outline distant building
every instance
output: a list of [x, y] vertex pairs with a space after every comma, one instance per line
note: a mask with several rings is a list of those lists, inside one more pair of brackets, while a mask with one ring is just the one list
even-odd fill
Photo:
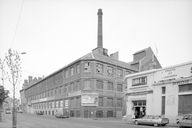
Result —
[[171, 123], [175, 123], [177, 118], [184, 114], [191, 113], [192, 111], [192, 62], [182, 64], [173, 66], [159, 69], [154, 69], [128, 75], [125, 78], [127, 83], [126, 102], [127, 109], [127, 113], [126, 113], [130, 120], [133, 117], [137, 118], [146, 115], [161, 115], [166, 117], [169, 118], [169, 119]]
[[[120, 117], [125, 114], [125, 110], [124, 91], [125, 89], [124, 76], [133, 73], [137, 72], [141, 70], [145, 70], [149, 69], [146, 63], [150, 63], [157, 62], [157, 66], [153, 68], [160, 67], [160, 65], [155, 58], [152, 60], [153, 55], [154, 55], [150, 48], [143, 50], [140, 55], [135, 54], [134, 66], [133, 62], [128, 63], [120, 61], [118, 57], [118, 52], [108, 55], [108, 50], [103, 48], [102, 31], [102, 11], [103, 10], [99, 9], [98, 14], [98, 37], [97, 48], [94, 49], [89, 53], [48, 76], [37, 82], [29, 86], [20, 91], [24, 97], [24, 101], [26, 101], [26, 108], [27, 112], [32, 113], [36, 113], [41, 112], [47, 115], [54, 115], [59, 112], [65, 113], [69, 113], [70, 117], [83, 117], [87, 118], [98, 117]], [[147, 58], [147, 62], [143, 61]], [[136, 67], [136, 62], [138, 64]]]
[[39, 78], [34, 77], [34, 79], [32, 76], [28, 76], [28, 79], [25, 79], [23, 85], [22, 90], [20, 90], [20, 97], [21, 103], [20, 104], [20, 108], [23, 112], [27, 112], [27, 102], [25, 94], [24, 90], [25, 92], [25, 88], [27, 88], [34, 84], [35, 83], [36, 83], [44, 78], [38, 77]]

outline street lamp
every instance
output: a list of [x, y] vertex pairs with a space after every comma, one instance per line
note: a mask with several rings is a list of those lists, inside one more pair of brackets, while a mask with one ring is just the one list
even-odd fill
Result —
[[12, 101], [13, 105], [12, 114], [12, 127], [15, 128], [16, 128], [16, 113], [15, 98], [15, 88], [17, 87], [15, 87], [21, 76], [21, 62], [20, 55], [26, 54], [26, 52], [20, 52], [20, 53], [16, 51], [9, 49], [8, 51], [8, 55], [7, 53], [4, 60], [6, 62], [7, 70], [8, 71], [6, 71], [9, 82], [12, 84], [13, 88], [13, 97]]
[[[15, 84], [17, 83], [14, 83], [14, 77], [12, 73], [13, 85], [13, 108], [12, 112], [13, 110], [12, 117], [12, 127], [15, 128], [16, 128], [16, 127], [17, 122], [16, 124], [17, 119], [16, 121], [17, 117], [16, 113], [17, 115], [16, 111], [15, 100]], [[22, 55], [26, 54], [26, 52], [23, 52], [19, 53], [18, 52], [18, 56], [19, 58], [19, 54]], [[19, 66], [20, 66], [20, 65], [19, 64]], [[18, 67], [18, 69], [19, 69], [19, 68]]]

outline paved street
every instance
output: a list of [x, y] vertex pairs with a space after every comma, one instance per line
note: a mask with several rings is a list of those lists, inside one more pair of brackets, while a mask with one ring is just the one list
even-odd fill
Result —
[[[100, 119], [96, 120], [92, 119], [74, 118], [64, 119], [58, 119], [54, 117], [49, 116], [45, 116], [26, 114], [18, 114], [17, 117], [17, 128], [153, 128], [153, 126], [149, 126], [135, 125], [129, 124], [119, 119]], [[11, 114], [9, 115], [5, 115], [5, 120], [2, 122], [0, 122], [0, 128], [11, 128], [11, 118], [12, 120]], [[162, 128], [171, 128], [170, 126], [166, 126]], [[161, 128], [160, 126], [159, 128]]]

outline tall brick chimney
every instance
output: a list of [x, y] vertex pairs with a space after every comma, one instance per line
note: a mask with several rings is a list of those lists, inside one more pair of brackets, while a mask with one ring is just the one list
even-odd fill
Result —
[[98, 18], [98, 35], [97, 44], [97, 48], [103, 48], [103, 41], [102, 28], [102, 18], [103, 12], [102, 14], [102, 9], [98, 9], [98, 14], [97, 12]]
[[102, 9], [98, 9], [98, 14], [97, 12], [98, 18], [98, 33], [97, 37], [98, 35], [97, 42], [97, 47], [95, 49], [91, 50], [95, 53], [103, 55], [108, 56], [108, 50], [104, 48], [103, 47], [103, 42], [102, 27], [102, 18], [103, 12], [102, 14]]

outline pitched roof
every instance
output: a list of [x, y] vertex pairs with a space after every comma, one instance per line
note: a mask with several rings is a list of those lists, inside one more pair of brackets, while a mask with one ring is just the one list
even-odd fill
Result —
[[104, 55], [99, 54], [92, 52], [90, 53], [89, 53], [79, 59], [80, 60], [94, 60], [101, 61], [102, 62], [111, 64], [117, 66], [121, 67], [135, 71], [139, 71], [137, 69], [133, 67], [128, 63], [114, 59]]
[[47, 76], [41, 80], [40, 80], [37, 82], [36, 82], [30, 86], [25, 89], [27, 89], [40, 82], [57, 73], [61, 71], [67, 67], [68, 67], [74, 64], [79, 61], [91, 60], [95, 60], [110, 64], [124, 68], [129, 69], [133, 71], [137, 71], [139, 70], [133, 67], [128, 63], [122, 61], [116, 60], [107, 56], [99, 54], [92, 52], [89, 53], [78, 59], [72, 62], [56, 71]]

